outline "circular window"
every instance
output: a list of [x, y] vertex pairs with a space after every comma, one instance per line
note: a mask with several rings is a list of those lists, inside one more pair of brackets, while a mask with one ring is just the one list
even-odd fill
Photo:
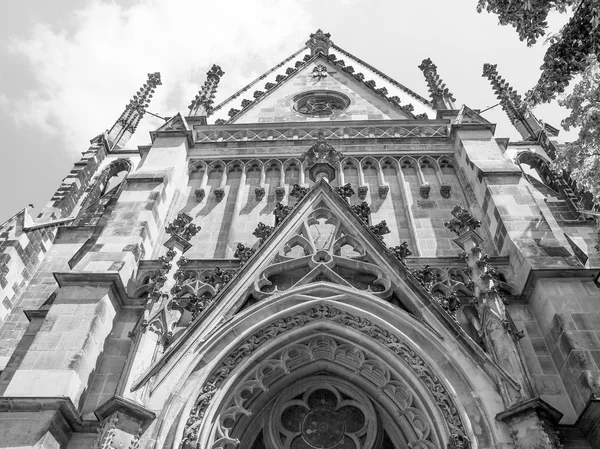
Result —
[[304, 383], [304, 387], [289, 389], [281, 396], [272, 410], [269, 421], [270, 427], [269, 435], [274, 443], [272, 447], [283, 447], [287, 449], [372, 449], [378, 439], [377, 419], [374, 408], [368, 399], [345, 384], [332, 381], [326, 383], [317, 383], [313, 381]]
[[293, 100], [293, 109], [300, 114], [318, 117], [329, 117], [346, 109], [350, 104], [350, 99], [345, 95], [338, 92], [326, 91], [311, 91], [296, 96]]

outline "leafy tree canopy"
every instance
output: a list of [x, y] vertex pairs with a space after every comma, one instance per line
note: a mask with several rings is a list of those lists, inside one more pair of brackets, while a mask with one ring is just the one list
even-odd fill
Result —
[[587, 66], [582, 75], [582, 80], [575, 85], [573, 92], [564, 99], [559, 101], [560, 105], [570, 109], [570, 115], [560, 123], [568, 131], [572, 126], [580, 129], [578, 138], [575, 142], [567, 143], [564, 150], [556, 152], [556, 156], [553, 162], [553, 169], [566, 172], [577, 184], [581, 188], [592, 194], [595, 203], [600, 203], [600, 66], [594, 57], [590, 57]]
[[565, 12], [572, 10], [572, 16], [566, 25], [556, 34], [549, 38], [550, 45], [545, 55], [541, 75], [537, 83], [526, 95], [526, 100], [533, 105], [550, 101], [558, 94], [563, 92], [574, 76], [585, 71], [592, 55], [598, 61], [600, 53], [600, 1], [596, 0], [479, 0], [477, 7], [478, 12], [486, 11], [497, 14], [501, 25], [512, 25], [518, 33], [521, 40], [527, 41], [527, 45], [533, 45], [538, 39], [546, 34], [548, 14], [552, 11]]

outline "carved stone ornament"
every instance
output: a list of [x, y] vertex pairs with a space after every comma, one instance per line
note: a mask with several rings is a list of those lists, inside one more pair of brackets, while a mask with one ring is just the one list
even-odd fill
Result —
[[382, 220], [381, 222], [375, 225], [371, 226], [370, 227], [371, 231], [378, 237], [383, 240], [383, 236], [390, 233], [391, 232], [387, 225], [386, 221]]
[[287, 215], [292, 211], [292, 207], [284, 205], [278, 202], [275, 206], [273, 213], [275, 216], [275, 224], [276, 226], [280, 224]]
[[178, 236], [188, 241], [199, 232], [201, 228], [192, 223], [192, 217], [191, 217], [185, 213], [180, 213], [173, 222], [168, 225], [165, 229], [166, 233], [174, 236]]
[[194, 192], [196, 199], [197, 202], [201, 202], [205, 197], [205, 189], [201, 188], [198, 188], [197, 190], [196, 188]]
[[430, 194], [431, 189], [431, 185], [427, 183], [420, 186], [420, 194], [424, 199], [428, 199]]
[[309, 189], [306, 187], [302, 187], [298, 184], [294, 184], [292, 189], [290, 192], [290, 196], [294, 197], [300, 200], [307, 194], [308, 194]]
[[351, 209], [368, 225], [370, 221], [371, 211], [370, 207], [367, 202], [363, 201], [359, 205], [355, 205], [351, 206]]
[[242, 265], [254, 254], [256, 250], [252, 248], [247, 247], [241, 243], [238, 243], [234, 254], [234, 258], [236, 258], [240, 260]]
[[316, 143], [313, 144], [300, 158], [305, 161], [307, 167], [311, 167], [317, 163], [327, 163], [333, 166], [337, 165], [343, 156], [340, 152], [336, 150], [326, 141], [322, 132], [319, 132]]
[[217, 188], [215, 189], [214, 190], [214, 194], [217, 201], [218, 202], [222, 201], [225, 195], [225, 190], [222, 188]]
[[274, 230], [275, 229], [271, 226], [265, 225], [264, 223], [260, 222], [259, 222], [256, 229], [254, 230], [253, 235], [259, 239], [261, 243], [261, 244], [271, 235]]
[[444, 225], [450, 230], [460, 236], [460, 235], [469, 230], [474, 231], [481, 226], [481, 222], [475, 219], [470, 213], [470, 212], [458, 205], [457, 204], [451, 212], [454, 218], [448, 222], [445, 222]]
[[324, 54], [324, 55], [328, 55], [329, 49], [333, 44], [330, 38], [332, 36], [328, 33], [324, 33], [321, 29], [318, 29], [316, 33], [312, 33], [309, 40], [306, 43], [307, 48], [311, 49], [311, 54], [314, 55], [320, 52]]
[[286, 192], [285, 187], [277, 187], [275, 190], [275, 195], [276, 201], [280, 202], [284, 199], [285, 195]]
[[408, 247], [408, 242], [404, 242], [399, 246], [389, 248], [393, 255], [397, 258], [404, 263], [404, 261], [407, 257], [411, 255], [412, 253]]
[[451, 185], [441, 185], [440, 190], [440, 194], [443, 198], [447, 199], [450, 198], [451, 192]]
[[347, 199], [351, 197], [355, 194], [354, 190], [352, 188], [350, 183], [346, 183], [344, 186], [336, 187], [335, 188], [336, 193], [338, 193], [347, 203]]
[[327, 68], [323, 65], [318, 65], [316, 66], [315, 66], [312, 73], [312, 77], [318, 81], [319, 81], [328, 76]]
[[[386, 347], [401, 359], [420, 381], [425, 390], [429, 392], [432, 401], [437, 405], [451, 433], [455, 435], [466, 435], [465, 428], [456, 405], [452, 396], [425, 360], [402, 340], [369, 320], [327, 305], [319, 305], [290, 316], [279, 319], [267, 325], [236, 345], [234, 349], [223, 357], [217, 367], [213, 370], [204, 384], [187, 420], [180, 448], [198, 448], [198, 432], [205, 413], [215, 393], [224, 383], [232, 372], [259, 347], [263, 347], [270, 340], [314, 321], [321, 320], [337, 323], [362, 333]], [[275, 363], [269, 362], [260, 364], [250, 375], [247, 382], [243, 383], [242, 389], [251, 388], [253, 393], [257, 387], [264, 392], [269, 386], [267, 373], [282, 369], [286, 372], [290, 372], [292, 353], [285, 355], [278, 355], [273, 359]], [[238, 392], [234, 403], [220, 415], [224, 418], [219, 423], [219, 433], [235, 446], [240, 443], [230, 436], [231, 426], [235, 425], [238, 416], [243, 415], [245, 400], [249, 394]], [[406, 411], [412, 420], [412, 413], [420, 413], [413, 405], [413, 396], [400, 379], [391, 379], [387, 375], [382, 378], [387, 379], [384, 384], [379, 386], [381, 391], [402, 392], [398, 398], [402, 402], [395, 406]], [[430, 433], [429, 427], [425, 430], [419, 434], [414, 441], [427, 441]], [[360, 364], [366, 363], [367, 353], [351, 359]], [[374, 369], [362, 369], [357, 367], [352, 370], [357, 373], [374, 372]], [[412, 447], [431, 447], [431, 443], [422, 445], [417, 444]], [[327, 352], [319, 351], [317, 357], [327, 356]], [[417, 420], [424, 425], [427, 421], [424, 417]], [[342, 354], [357, 354], [353, 351], [342, 351]], [[368, 367], [373, 367], [373, 363], [367, 363]], [[371, 381], [378, 376], [370, 376]], [[263, 379], [259, 383], [255, 379]], [[216, 447], [210, 445], [202, 447]]]
[[265, 197], [265, 188], [263, 187], [259, 187], [255, 188], [255, 193], [256, 201], [259, 202]]
[[447, 449], [470, 449], [471, 447], [470, 441], [465, 435], [459, 434], [451, 434], [448, 442]]
[[360, 200], [365, 200], [366, 197], [369, 189], [368, 186], [359, 186], [358, 189], [358, 196]]
[[389, 185], [381, 185], [380, 187], [379, 185], [378, 191], [379, 197], [382, 199], [386, 199], [389, 192]]

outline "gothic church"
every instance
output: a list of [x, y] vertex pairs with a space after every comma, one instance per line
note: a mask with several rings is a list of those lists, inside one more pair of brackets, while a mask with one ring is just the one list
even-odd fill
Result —
[[23, 209], [0, 227], [0, 448], [81, 449], [500, 449], [600, 448], [600, 288], [596, 205], [568, 179], [556, 175], [548, 168], [560, 143], [557, 129], [539, 120], [491, 64], [483, 69], [522, 142], [494, 136], [495, 126], [466, 105], [459, 105], [428, 58], [419, 65], [430, 91], [427, 99], [332, 42], [330, 35], [319, 30], [295, 53], [220, 104], [213, 101], [224, 71], [215, 64], [186, 112], [176, 114], [149, 135], [152, 143], [132, 149], [127, 145], [162, 80], [159, 73], [151, 74], [110, 130], [95, 137], [37, 219]]

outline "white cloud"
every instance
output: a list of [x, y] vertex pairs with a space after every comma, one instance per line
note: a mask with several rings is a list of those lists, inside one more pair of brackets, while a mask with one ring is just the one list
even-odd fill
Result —
[[[235, 91], [261, 72], [301, 47], [315, 27], [305, 3], [291, 0], [200, 1], [196, 0], [142, 1], [129, 8], [97, 0], [75, 13], [76, 25], [73, 32], [57, 31], [47, 24], [37, 24], [27, 39], [12, 41], [11, 50], [27, 59], [37, 81], [37, 87], [18, 100], [3, 99], [2, 104], [13, 111], [12, 115], [19, 123], [35, 123], [41, 133], [60, 136], [68, 151], [84, 151], [88, 140], [111, 126], [133, 94], [145, 81], [147, 72], [161, 71], [163, 85], [158, 88], [149, 110], [160, 115], [171, 115], [178, 111], [185, 112], [190, 101], [204, 81], [206, 71], [214, 63], [220, 64], [226, 73], [221, 83], [223, 93]], [[145, 119], [132, 143], [144, 143], [150, 140], [147, 133], [153, 121]]]

